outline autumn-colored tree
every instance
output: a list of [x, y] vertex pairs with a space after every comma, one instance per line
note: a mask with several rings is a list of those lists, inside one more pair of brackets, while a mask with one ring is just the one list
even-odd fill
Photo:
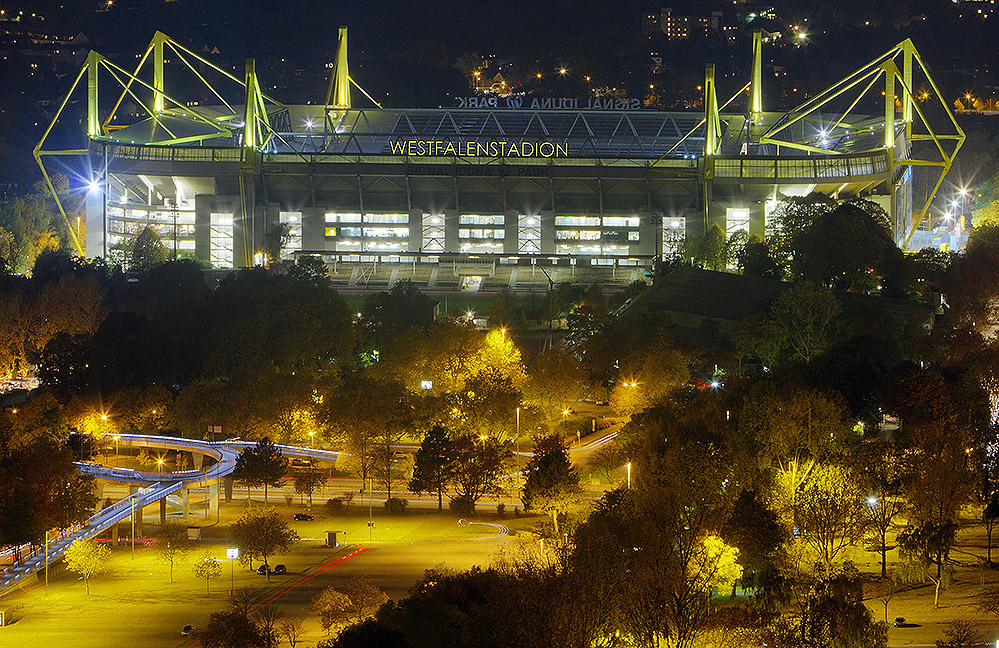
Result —
[[89, 595], [89, 581], [95, 575], [105, 572], [109, 569], [110, 549], [106, 544], [100, 543], [93, 539], [80, 540], [75, 541], [64, 553], [64, 558], [68, 569], [79, 574], [85, 582], [87, 595]]
[[200, 559], [196, 560], [192, 568], [194, 577], [198, 579], [204, 579], [206, 583], [206, 595], [210, 595], [210, 580], [221, 578], [222, 572], [222, 567], [221, 562], [212, 556], [210, 551], [206, 550]]

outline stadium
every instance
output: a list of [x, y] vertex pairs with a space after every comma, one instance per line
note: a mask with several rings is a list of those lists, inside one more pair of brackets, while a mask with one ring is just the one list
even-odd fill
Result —
[[[87, 257], [104, 257], [149, 225], [170, 249], [227, 269], [264, 264], [267, 230], [286, 223], [280, 256], [322, 255], [336, 284], [364, 288], [411, 278], [427, 288], [474, 290], [599, 279], [625, 284], [645, 276], [656, 259], [676, 253], [686, 236], [700, 236], [716, 223], [727, 233], [769, 234], [773, 209], [786, 197], [820, 192], [838, 199], [861, 197], [879, 204], [889, 215], [895, 240], [904, 249], [932, 202], [913, 205], [912, 170], [917, 166], [939, 171], [938, 189], [965, 137], [911, 42], [907, 40], [791, 112], [764, 111], [762, 34], [754, 34], [751, 79], [727, 101], [719, 102], [713, 65], [705, 70], [703, 111], [667, 112], [644, 109], [639, 100], [623, 98], [535, 98], [519, 95], [462, 98], [454, 108], [381, 108], [348, 75], [346, 28], [342, 28], [325, 103], [286, 105], [262, 91], [251, 59], [239, 78], [159, 32], [131, 71], [92, 51], [34, 153], [46, 178], [49, 155], [83, 158], [91, 186], [86, 201], [86, 243], [77, 242]], [[87, 111], [79, 147], [49, 151], [46, 142], [68, 100], [85, 91]], [[210, 91], [214, 103], [173, 95], [166, 74], [194, 73]], [[929, 101], [939, 124], [927, 122]]]

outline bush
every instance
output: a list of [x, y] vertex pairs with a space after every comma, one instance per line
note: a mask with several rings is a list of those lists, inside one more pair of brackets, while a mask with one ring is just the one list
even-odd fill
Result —
[[471, 515], [474, 511], [474, 506], [470, 499], [466, 497], [460, 496], [449, 500], [449, 509], [450, 511], [460, 515]]
[[391, 513], [403, 513], [408, 505], [408, 500], [401, 498], [393, 497], [385, 501], [384, 506], [385, 510]]
[[327, 500], [326, 506], [329, 512], [334, 513], [338, 513], [344, 511], [344, 500], [340, 497], [335, 498], [331, 498]]
[[501, 516], [503, 516], [505, 512], [505, 507], [504, 503], [501, 502], [497, 504], [497, 513]]

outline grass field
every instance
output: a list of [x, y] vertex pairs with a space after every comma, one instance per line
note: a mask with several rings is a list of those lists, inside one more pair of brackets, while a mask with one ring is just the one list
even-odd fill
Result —
[[[492, 538], [496, 530], [487, 526], [458, 526], [454, 515], [432, 511], [411, 511], [393, 516], [374, 510], [371, 540], [368, 536], [368, 510], [355, 506], [347, 514], [331, 515], [316, 507], [314, 522], [292, 522], [302, 539], [290, 553], [271, 557], [270, 564], [286, 564], [289, 574], [271, 576], [271, 583], [248, 567], [225, 559], [227, 523], [242, 511], [242, 505], [237, 501], [223, 507], [220, 524], [203, 527], [203, 538], [194, 552], [174, 566], [174, 583], [170, 582], [169, 569], [152, 548], [137, 548], [134, 560], [128, 548], [114, 548], [109, 572], [92, 578], [88, 597], [84, 582], [71, 573], [52, 580], [46, 593], [43, 582], [1, 599], [0, 608], [5, 608], [14, 624], [0, 629], [0, 647], [21, 648], [49, 647], [82, 648], [116, 646], [173, 647], [189, 646], [194, 642], [179, 633], [185, 624], [203, 624], [210, 613], [226, 607], [231, 586], [254, 589], [258, 602], [277, 596], [273, 603], [287, 617], [303, 617], [307, 632], [300, 645], [312, 645], [324, 635], [308, 605], [316, 592], [362, 573], [394, 599], [402, 598], [423, 575], [424, 570], [441, 564], [459, 569], [488, 564], [496, 550], [506, 544], [529, 538], [522, 533], [536, 524], [537, 518], [506, 516], [500, 521], [511, 527], [511, 536]], [[191, 565], [207, 550], [224, 564], [222, 577], [210, 583], [211, 592], [207, 594], [205, 581], [194, 579]], [[345, 532], [348, 546], [334, 549], [323, 546], [327, 529]], [[276, 509], [289, 518], [303, 508], [281, 506]], [[498, 521], [496, 515], [479, 514], [474, 522]], [[156, 530], [148, 525], [147, 534]]]

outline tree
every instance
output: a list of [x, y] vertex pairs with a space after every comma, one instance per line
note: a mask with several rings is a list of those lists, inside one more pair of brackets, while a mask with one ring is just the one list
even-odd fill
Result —
[[830, 290], [808, 283], [795, 284], [776, 299], [770, 311], [770, 316], [775, 326], [778, 339], [783, 340], [795, 356], [799, 357], [806, 362], [826, 348], [829, 341], [832, 319], [841, 310], [838, 302]]
[[415, 455], [413, 475], [409, 483], [409, 489], [416, 494], [431, 493], [436, 493], [438, 497], [438, 509], [443, 510], [443, 496], [454, 476], [455, 462], [453, 444], [447, 430], [439, 425], [435, 425], [426, 432], [420, 446]]
[[281, 257], [282, 248], [287, 244], [291, 237], [291, 227], [290, 223], [282, 223], [278, 222], [269, 224], [264, 231], [262, 243], [263, 250], [271, 260], [278, 261]]
[[558, 515], [567, 513], [578, 504], [581, 494], [579, 474], [569, 460], [566, 447], [562, 438], [558, 434], [536, 439], [533, 456], [525, 469], [526, 479], [522, 492], [522, 500], [526, 511], [541, 511], [550, 514], [555, 538], [559, 537]]
[[507, 470], [512, 454], [509, 442], [503, 442], [491, 437], [479, 438], [468, 435], [461, 435], [454, 440], [454, 487], [455, 495], [468, 501], [474, 511], [475, 504], [485, 495], [497, 493], [502, 490], [502, 477]]
[[386, 594], [372, 584], [366, 576], [354, 576], [347, 580], [341, 587], [341, 591], [347, 596], [349, 601], [348, 612], [348, 622], [353, 623], [359, 623], [371, 616], [389, 599]]
[[724, 270], [727, 265], [727, 242], [724, 230], [716, 222], [698, 242], [695, 255], [695, 259], [700, 262], [707, 268], [713, 270]]
[[784, 270], [777, 261], [766, 242], [757, 235], [753, 235], [745, 244], [739, 252], [737, 262], [739, 269], [747, 276], [753, 276], [772, 279], [782, 279], [784, 275]]
[[302, 618], [295, 618], [287, 619], [281, 623], [280, 629], [282, 634], [287, 638], [290, 648], [296, 648], [297, 645], [305, 631]]
[[294, 487], [296, 493], [307, 494], [309, 501], [309, 507], [311, 510], [313, 492], [324, 483], [323, 473], [315, 466], [310, 464], [298, 472], [295, 477]]
[[89, 596], [89, 581], [95, 575], [108, 571], [111, 552], [108, 546], [93, 539], [82, 539], [74, 542], [64, 553], [64, 558], [68, 569], [81, 575], [86, 585], [86, 592]]
[[173, 583], [173, 569], [176, 562], [182, 559], [194, 549], [194, 542], [187, 536], [187, 527], [181, 524], [169, 522], [161, 527], [157, 536], [156, 548], [158, 556], [169, 564], [170, 572], [170, 582]]
[[726, 542], [739, 548], [739, 562], [747, 573], [743, 578], [743, 587], [747, 589], [753, 587], [754, 580], [758, 585], [760, 575], [773, 571], [781, 548], [788, 535], [779, 522], [778, 517], [761, 502], [754, 491], [743, 490], [734, 503], [729, 518], [722, 530], [722, 536]]
[[247, 607], [234, 604], [226, 610], [211, 613], [208, 622], [197, 630], [196, 635], [202, 646], [206, 648], [268, 648], [267, 639], [259, 626], [250, 616]]
[[210, 580], [220, 578], [222, 574], [222, 566], [220, 561], [214, 558], [209, 550], [206, 550], [202, 557], [194, 563], [192, 570], [195, 578], [206, 580], [206, 595], [210, 595]]
[[[233, 542], [241, 549], [240, 561], [250, 563], [255, 559], [262, 560], [266, 568], [268, 564], [268, 557], [276, 553], [289, 551], [295, 541], [299, 539], [297, 532], [290, 528], [274, 510], [255, 511], [251, 510], [241, 515], [233, 524], [230, 529]], [[267, 570], [269, 582], [269, 567]]]
[[312, 609], [319, 615], [321, 624], [329, 635], [334, 628], [339, 629], [347, 625], [359, 623], [373, 615], [381, 605], [388, 601], [388, 597], [364, 576], [354, 576], [338, 587], [328, 587], [312, 599]]
[[328, 587], [312, 598], [312, 609], [319, 617], [321, 625], [329, 637], [334, 629], [339, 629], [349, 624], [348, 620], [350, 601], [346, 594], [333, 587]]
[[280, 609], [270, 603], [257, 608], [253, 616], [254, 621], [262, 634], [266, 648], [277, 648], [280, 643], [280, 631], [278, 622], [283, 615]]
[[552, 347], [537, 356], [528, 369], [527, 378], [523, 386], [524, 402], [537, 407], [548, 416], [557, 416], [566, 403], [576, 401], [583, 393], [583, 387], [587, 381], [586, 373], [581, 363], [572, 355], [560, 347]]
[[248, 489], [248, 501], [250, 488], [264, 486], [264, 504], [267, 505], [268, 486], [278, 486], [282, 477], [286, 474], [289, 463], [278, 448], [265, 437], [254, 446], [243, 450], [237, 460], [233, 478], [244, 482]]
[[881, 579], [887, 578], [887, 534], [895, 519], [906, 508], [906, 502], [901, 496], [902, 481], [906, 476], [901, 458], [890, 452], [878, 452], [865, 465], [866, 480], [871, 493], [866, 502], [870, 527], [877, 535], [881, 557]]
[[774, 511], [784, 512], [800, 487], [806, 482], [817, 465], [838, 455], [852, 432], [841, 406], [824, 393], [794, 385], [780, 385], [767, 381], [754, 386], [745, 397], [738, 424], [740, 441], [750, 447], [762, 464], [769, 467], [773, 474]]
[[309, 284], [323, 288], [330, 288], [331, 282], [326, 265], [321, 256], [315, 255], [302, 255], [297, 257], [296, 262], [288, 271], [288, 277], [292, 281]]
[[920, 525], [911, 525], [898, 535], [898, 543], [901, 555], [906, 559], [899, 569], [900, 578], [908, 582], [924, 582], [929, 579], [934, 585], [934, 606], [939, 607], [939, 592], [950, 580], [952, 569], [946, 561], [949, 552], [954, 543], [957, 527], [956, 523], [950, 522], [939, 524], [925, 522]]
[[134, 239], [129, 260], [129, 269], [134, 272], [141, 273], [146, 272], [157, 266], [166, 263], [168, 255], [167, 249], [163, 244], [158, 233], [147, 225]]
[[987, 537], [987, 564], [992, 565], [991, 555], [993, 531], [999, 518], [999, 493], [994, 493], [984, 507], [982, 515]]
[[840, 552], [862, 538], [869, 521], [867, 514], [860, 503], [861, 497], [855, 480], [848, 470], [836, 466], [821, 466], [814, 470], [808, 480], [795, 493], [791, 503], [794, 522], [803, 542], [817, 554], [825, 569], [826, 574], [832, 573], [833, 563]]
[[936, 640], [936, 648], [969, 648], [973, 646], [981, 645], [981, 635], [969, 621], [963, 620], [956, 620], [950, 622], [944, 632], [945, 640]]
[[589, 465], [594, 469], [604, 475], [608, 482], [613, 482], [613, 473], [623, 465], [624, 459], [622, 455], [620, 446], [614, 441], [610, 441], [597, 448], [589, 457]]
[[983, 207], [979, 209], [974, 209], [972, 213], [972, 225], [975, 230], [981, 227], [995, 226], [999, 225], [999, 200], [993, 200]]
[[[333, 396], [324, 403], [323, 415], [326, 423], [344, 438], [346, 455], [342, 455], [348, 469], [366, 483], [375, 466], [377, 446], [390, 450], [386, 454], [391, 458], [391, 446], [403, 435], [411, 420], [412, 412], [408, 393], [401, 383], [393, 379], [375, 379], [361, 373], [347, 376]], [[392, 477], [392, 465], [387, 465], [383, 476]]]

